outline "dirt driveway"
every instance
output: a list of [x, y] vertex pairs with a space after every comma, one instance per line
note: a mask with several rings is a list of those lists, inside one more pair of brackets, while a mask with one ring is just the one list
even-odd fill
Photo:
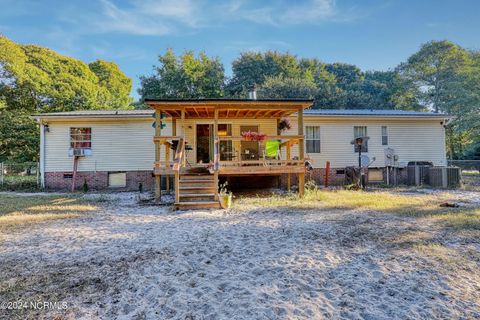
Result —
[[0, 318], [118, 319], [318, 319], [339, 318], [388, 319], [439, 318], [443, 319], [480, 318], [480, 239], [468, 233], [457, 234], [426, 219], [360, 210], [326, 210], [315, 208], [234, 209], [229, 212], [219, 211], [172, 212], [167, 208], [137, 206], [133, 194], [123, 194], [97, 203], [98, 209], [80, 218], [59, 220], [3, 234], [0, 239], [0, 302], [21, 300], [27, 303], [34, 301], [57, 303], [38, 309], [28, 306], [14, 310], [0, 310]]

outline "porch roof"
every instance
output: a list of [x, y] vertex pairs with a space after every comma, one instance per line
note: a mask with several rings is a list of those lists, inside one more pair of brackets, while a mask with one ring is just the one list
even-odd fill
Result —
[[313, 100], [295, 99], [273, 100], [230, 99], [203, 99], [181, 100], [166, 100], [146, 99], [145, 103], [152, 108], [158, 110], [174, 118], [180, 118], [183, 109], [185, 113], [185, 118], [213, 118], [216, 110], [218, 110], [218, 118], [279, 118], [291, 115], [301, 110], [308, 108], [313, 105]]

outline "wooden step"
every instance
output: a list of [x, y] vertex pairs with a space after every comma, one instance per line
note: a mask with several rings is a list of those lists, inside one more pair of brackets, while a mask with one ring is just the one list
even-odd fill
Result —
[[217, 201], [182, 201], [178, 203], [175, 203], [175, 208], [180, 210], [191, 209], [219, 209], [221, 204]]
[[211, 194], [205, 193], [207, 194], [180, 194], [180, 203], [194, 201], [192, 202], [199, 201], [215, 201], [215, 196], [212, 192]]
[[190, 180], [192, 181], [186, 180], [188, 181], [180, 181], [179, 186], [182, 187], [203, 187], [201, 186], [210, 187], [214, 187], [214, 181], [196, 180]]
[[183, 197], [215, 197], [215, 194], [213, 193], [180, 193], [180, 194], [181, 199]]
[[200, 174], [181, 174], [180, 177], [180, 181], [201, 180], [214, 181], [214, 176], [209, 174], [208, 175]]
[[180, 185], [179, 188], [180, 194], [185, 193], [197, 193], [202, 192], [206, 193], [215, 192], [216, 190], [215, 186], [214, 185], [208, 186], [209, 185], [190, 186], [186, 186]]

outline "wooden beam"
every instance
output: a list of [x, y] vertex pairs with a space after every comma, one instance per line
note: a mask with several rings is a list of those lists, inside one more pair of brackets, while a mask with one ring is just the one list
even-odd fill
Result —
[[198, 117], [200, 117], [200, 115], [197, 109], [198, 108], [193, 108], [193, 109]]
[[[186, 138], [185, 121], [185, 109], [182, 109], [181, 112], [181, 119], [182, 137], [182, 138], [184, 142]], [[185, 166], [186, 162], [186, 157], [184, 154], [183, 159], [183, 166]]]
[[299, 191], [299, 196], [302, 197], [304, 196], [305, 184], [305, 173], [303, 172], [298, 174], [298, 179], [299, 187], [298, 185]]
[[[298, 135], [303, 137], [299, 140], [299, 157], [300, 161], [305, 159], [304, 150], [305, 145], [304, 144], [304, 129], [303, 112], [303, 108], [299, 108], [297, 115], [298, 119]], [[298, 186], [300, 198], [304, 196], [305, 180], [305, 173], [303, 172], [304, 173], [299, 173], [298, 178]]]
[[[155, 138], [157, 139], [161, 137], [161, 111], [162, 110], [158, 109], [155, 112]], [[155, 201], [160, 203], [161, 199], [161, 176], [159, 175], [155, 175]], [[155, 161], [159, 163], [161, 156], [161, 144], [156, 142], [155, 147]]]
[[[170, 167], [170, 147], [169, 145], [165, 145], [165, 156], [166, 160], [165, 163], [165, 167], [168, 168]], [[170, 178], [167, 174], [166, 176], [166, 189], [169, 194], [170, 191]]]
[[[290, 160], [291, 158], [291, 145], [289, 142], [287, 145], [286, 156], [286, 160]], [[291, 190], [291, 173], [288, 173], [287, 178], [287, 191], [290, 192]]]
[[298, 136], [301, 136], [299, 143], [299, 158], [300, 160], [304, 160], [305, 156], [304, 155], [304, 128], [303, 113], [303, 109], [299, 109], [298, 112]]
[[218, 172], [220, 168], [220, 161], [219, 146], [218, 125], [218, 109], [215, 109], [214, 112], [214, 176], [215, 196], [215, 200], [218, 200]]

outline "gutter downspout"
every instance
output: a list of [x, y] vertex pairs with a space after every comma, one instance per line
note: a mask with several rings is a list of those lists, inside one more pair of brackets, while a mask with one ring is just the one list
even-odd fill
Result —
[[45, 188], [45, 124], [40, 120], [39, 119], [40, 127], [40, 157], [39, 161], [40, 171], [40, 184], [42, 188]]

